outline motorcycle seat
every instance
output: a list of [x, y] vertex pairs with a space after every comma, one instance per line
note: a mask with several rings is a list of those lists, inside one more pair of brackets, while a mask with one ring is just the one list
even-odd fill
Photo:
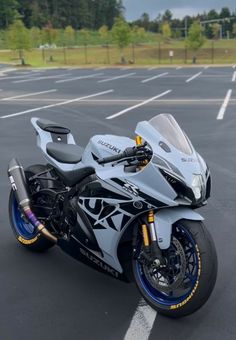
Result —
[[45, 119], [38, 119], [36, 122], [39, 127], [43, 130], [47, 132], [59, 134], [66, 135], [70, 133], [70, 129], [66, 127], [64, 127], [60, 125], [59, 124], [49, 120]]
[[83, 180], [87, 177], [95, 174], [95, 170], [91, 167], [87, 167], [83, 168], [69, 171], [62, 171], [62, 170], [57, 168], [55, 169], [60, 178], [61, 178], [66, 186], [72, 187]]
[[84, 149], [78, 145], [72, 144], [57, 143], [49, 142], [46, 146], [47, 153], [54, 159], [59, 162], [62, 163], [71, 164], [75, 164], [81, 161]]

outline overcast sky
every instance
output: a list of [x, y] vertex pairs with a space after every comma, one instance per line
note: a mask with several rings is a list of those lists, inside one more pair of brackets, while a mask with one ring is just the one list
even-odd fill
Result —
[[146, 11], [150, 16], [152, 20], [157, 17], [159, 13], [163, 13], [166, 9], [170, 9], [174, 15], [174, 17], [182, 18], [186, 15], [198, 14], [208, 10], [213, 9], [219, 10], [223, 7], [228, 7], [234, 11], [236, 8], [236, 0], [195, 0], [193, 3], [188, 0], [123, 0], [123, 3], [126, 9], [126, 20], [133, 20], [139, 18]]

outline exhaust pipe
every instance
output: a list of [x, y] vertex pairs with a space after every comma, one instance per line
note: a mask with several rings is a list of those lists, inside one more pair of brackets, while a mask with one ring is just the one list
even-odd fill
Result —
[[57, 243], [57, 238], [40, 222], [32, 211], [30, 207], [30, 200], [29, 195], [27, 190], [26, 181], [24, 170], [20, 164], [17, 159], [13, 158], [9, 163], [8, 172], [9, 179], [17, 201], [20, 208], [24, 214], [27, 220], [32, 224], [39, 234], [41, 234], [53, 243]]

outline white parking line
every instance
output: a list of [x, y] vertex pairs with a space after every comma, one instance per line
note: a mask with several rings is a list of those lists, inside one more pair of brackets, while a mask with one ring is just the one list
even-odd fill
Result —
[[103, 73], [98, 73], [96, 74], [88, 75], [76, 77], [72, 78], [59, 80], [54, 83], [62, 83], [74, 81], [82, 79], [87, 79], [92, 78], [94, 77], [103, 75]]
[[147, 79], [142, 80], [141, 83], [145, 83], [149, 82], [158, 78], [165, 77], [163, 76], [170, 74], [167, 72], [165, 73], [163, 73], [152, 77]]
[[168, 90], [156, 96], [141, 102], [141, 103], [138, 104], [121, 111], [117, 113], [110, 116], [106, 117], [106, 119], [113, 119], [124, 114], [126, 114], [125, 113], [140, 107], [149, 103], [170, 93], [173, 90]]
[[[34, 74], [28, 74], [30, 75], [25, 75], [11, 76], [7, 76], [3, 75], [3, 77], [0, 77], [0, 80], [5, 80], [20, 79], [26, 79], [24, 78], [28, 79], [32, 79], [29, 77], [36, 76], [36, 74], [32, 75]], [[39, 75], [41, 74], [37, 74], [37, 76]]]
[[82, 100], [99, 96], [110, 93], [114, 91], [112, 88], [111, 90], [109, 90], [97, 93], [82, 97], [76, 98], [71, 100], [63, 101], [65, 102], [60, 102], [55, 104], [51, 104], [46, 106], [39, 107], [32, 109], [27, 110], [19, 112], [13, 114], [7, 115], [0, 117], [2, 119], [10, 118], [28, 113], [39, 111], [55, 107], [66, 105], [76, 102], [82, 101]]
[[29, 82], [48, 79], [53, 79], [62, 77], [70, 75], [72, 75], [67, 73], [65, 74], [58, 75], [52, 76], [43, 76], [34, 78], [30, 78], [21, 80], [13, 81], [13, 83], [20, 83]]
[[98, 83], [102, 83], [111, 81], [123, 78], [126, 78], [134, 75], [137, 73], [128, 73], [130, 74], [121, 75], [123, 76], [118, 76], [106, 79], [105, 79], [98, 81]]
[[157, 312], [149, 306], [147, 305], [143, 299], [141, 299], [133, 317], [129, 327], [124, 338], [124, 340], [148, 340], [154, 323], [157, 315]]
[[183, 68], [182, 66], [179, 66], [175, 69], [178, 70], [179, 70]]
[[203, 68], [206, 69], [207, 69], [211, 66], [208, 65]]
[[233, 82], [235, 82], [236, 80], [236, 70], [233, 74], [232, 81]]
[[217, 116], [217, 120], [222, 120], [224, 117], [225, 112], [227, 108], [229, 102], [232, 94], [232, 89], [228, 90], [228, 91], [225, 98], [220, 110]]
[[148, 68], [148, 71], [150, 71], [154, 70], [158, 68], [159, 67], [156, 66]]
[[203, 73], [201, 72], [198, 73], [186, 80], [186, 83], [189, 83], [190, 82], [201, 75]]
[[20, 98], [24, 98], [27, 97], [34, 96], [42, 94], [56, 92], [57, 90], [58, 89], [53, 89], [51, 90], [38, 92], [26, 94], [24, 95], [22, 95], [11, 97], [2, 98], [1, 100], [4, 101], [12, 100]]

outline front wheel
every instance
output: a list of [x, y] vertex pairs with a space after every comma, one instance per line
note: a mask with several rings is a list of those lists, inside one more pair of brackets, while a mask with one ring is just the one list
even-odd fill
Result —
[[139, 290], [146, 301], [156, 310], [160, 313], [170, 317], [176, 318], [185, 316], [194, 312], [204, 305], [212, 293], [216, 281], [217, 273], [217, 257], [215, 247], [211, 236], [202, 222], [182, 220], [173, 225], [172, 240], [171, 245], [168, 250], [162, 251], [163, 258], [165, 259], [165, 265], [159, 267], [141, 260], [141, 256], [143, 249], [140, 241], [137, 249], [138, 253], [133, 260], [133, 269], [135, 280]]

